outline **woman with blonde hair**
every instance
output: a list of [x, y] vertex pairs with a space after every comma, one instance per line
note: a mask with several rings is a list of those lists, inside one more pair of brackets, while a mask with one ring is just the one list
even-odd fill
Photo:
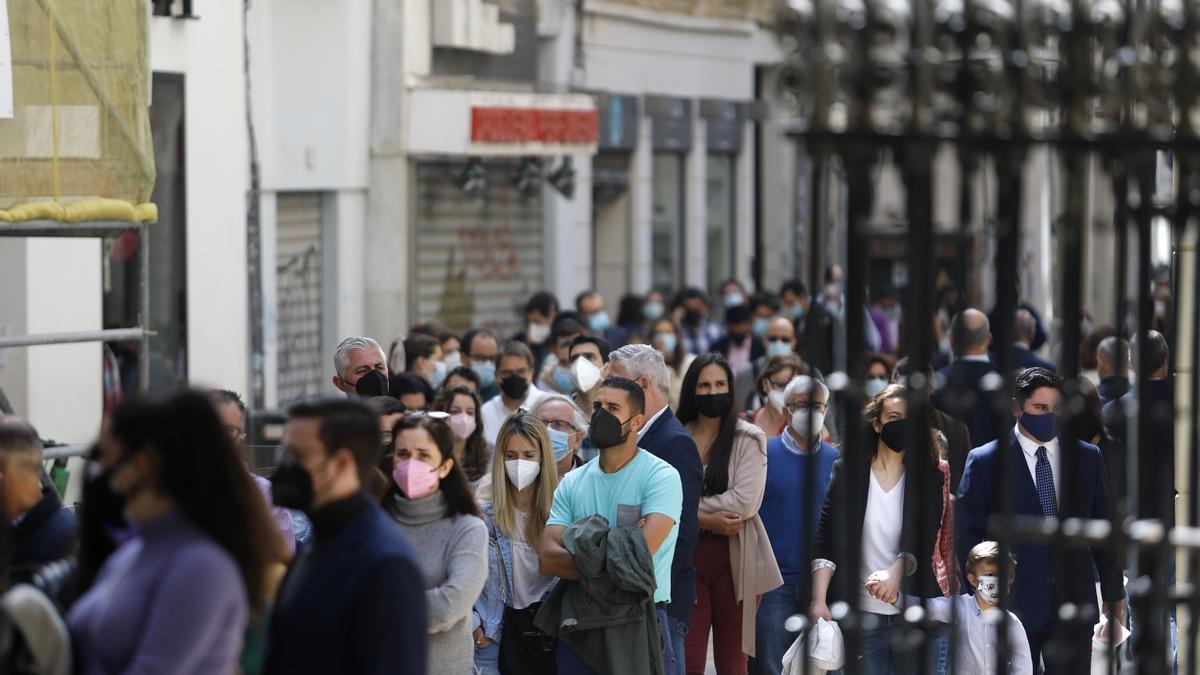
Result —
[[554, 666], [554, 650], [547, 648], [551, 639], [533, 627], [533, 618], [555, 579], [540, 573], [538, 544], [549, 515], [558, 480], [553, 448], [546, 425], [534, 415], [520, 412], [508, 419], [500, 429], [491, 465], [492, 487], [491, 501], [482, 505], [489, 536], [489, 574], [484, 590], [475, 605], [475, 661], [480, 673], [540, 673]]

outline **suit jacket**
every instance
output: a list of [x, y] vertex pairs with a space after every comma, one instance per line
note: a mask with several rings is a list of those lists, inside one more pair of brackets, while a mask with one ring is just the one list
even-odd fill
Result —
[[690, 619], [696, 596], [696, 573], [693, 561], [693, 553], [698, 537], [698, 512], [703, 476], [703, 471], [696, 445], [690, 435], [668, 407], [639, 440], [638, 446], [672, 465], [679, 473], [683, 494], [682, 509], [676, 546], [672, 566], [672, 599], [666, 610], [668, 615], [683, 621]]
[[316, 535], [298, 555], [281, 584], [270, 625], [263, 672], [267, 675], [321, 673], [425, 673], [427, 650], [425, 585], [414, 554], [394, 521], [363, 494], [324, 507], [313, 516]]
[[[931, 399], [936, 408], [961, 421], [967, 426], [972, 441], [977, 444], [984, 444], [1001, 436], [1001, 429], [996, 428], [995, 414], [991, 406], [990, 393], [983, 390], [982, 379], [995, 371], [995, 364], [988, 362], [957, 360], [947, 367], [937, 371], [938, 387]], [[961, 395], [957, 388], [961, 384]]]
[[[1098, 569], [1103, 597], [1107, 602], [1123, 598], [1123, 584], [1116, 558], [1101, 549], [1068, 548], [1060, 552], [1067, 573], [1065, 578], [1055, 578], [1055, 555], [1049, 543], [1017, 543], [1013, 547], [1018, 563], [1012, 594], [1016, 612], [1028, 633], [1038, 633], [1048, 628], [1054, 608], [1065, 602], [1095, 606], [1095, 586]], [[973, 546], [991, 537], [988, 532], [988, 518], [1001, 512], [1000, 473], [1001, 452], [1008, 452], [1016, 492], [1013, 496], [1013, 514], [1041, 516], [1042, 512], [1035, 484], [1014, 432], [1010, 430], [1005, 437], [977, 448], [969, 454], [957, 501], [958, 552], [961, 569], [965, 576], [967, 555]], [[1077, 448], [1076, 475], [1059, 477], [1061, 482], [1073, 480], [1080, 506], [1080, 515], [1085, 518], [1109, 519], [1110, 502], [1103, 459], [1097, 446], [1080, 441]]]
[[1122, 397], [1129, 391], [1131, 386], [1128, 378], [1119, 376], [1111, 376], [1101, 380], [1097, 387], [1098, 394], [1102, 405]]
[[[840, 555], [841, 541], [861, 543], [869, 490], [870, 472], [869, 461], [852, 475], [844, 459], [839, 459], [834, 464], [812, 549], [812, 559], [826, 559], [838, 565], [839, 569], [835, 574], [851, 575], [850, 589], [859, 589], [864, 580], [858, 579], [859, 570], [844, 569]], [[919, 539], [915, 535], [913, 541], [926, 541], [929, 546], [928, 552], [909, 551], [917, 561], [917, 571], [903, 579], [901, 587], [906, 594], [925, 598], [940, 597], [942, 593], [936, 578], [931, 560], [941, 520], [944, 473], [929, 461], [912, 462], [914, 455], [906, 455], [905, 512], [910, 512], [910, 499], [914, 499], [916, 482], [912, 472], [919, 470], [925, 472], [925, 482], [928, 492], [918, 506], [924, 507], [918, 514]], [[840, 591], [841, 584], [835, 575], [827, 596], [827, 605], [839, 601], [853, 602], [854, 598], [844, 597]], [[839, 522], [835, 513], [850, 497], [858, 497], [850, 502], [843, 532], [837, 529]], [[861, 486], [858, 495], [849, 495], [851, 480]]]
[[1056, 367], [1049, 362], [1041, 358], [1022, 345], [1014, 345], [1014, 366], [1017, 371], [1032, 367], [1039, 367], [1044, 368], [1052, 372], [1056, 372]]
[[1135, 406], [1138, 388], [1145, 385], [1149, 416], [1148, 435], [1149, 447], [1142, 453], [1140, 466], [1151, 470], [1140, 471], [1138, 477], [1139, 498], [1138, 518], [1166, 518], [1169, 523], [1174, 523], [1174, 509], [1162, 513], [1160, 479], [1165, 480], [1174, 494], [1176, 489], [1175, 464], [1173, 382], [1171, 378], [1148, 380], [1131, 389], [1117, 400], [1105, 404], [1102, 415], [1107, 433], [1128, 448], [1136, 447], [1135, 439], [1128, 438], [1128, 426], [1123, 409], [1125, 405]]

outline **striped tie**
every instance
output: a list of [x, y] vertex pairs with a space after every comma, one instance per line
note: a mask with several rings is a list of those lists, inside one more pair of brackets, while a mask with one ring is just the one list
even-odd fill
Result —
[[1036, 480], [1036, 488], [1044, 517], [1052, 517], [1057, 515], [1057, 502], [1052, 470], [1048, 460], [1045, 447], [1039, 446], [1036, 453], [1037, 461], [1035, 470]]

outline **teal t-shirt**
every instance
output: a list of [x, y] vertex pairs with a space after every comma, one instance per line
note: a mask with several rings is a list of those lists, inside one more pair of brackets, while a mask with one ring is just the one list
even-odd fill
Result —
[[607, 519], [611, 527], [633, 527], [643, 516], [653, 513], [665, 515], [674, 521], [674, 525], [653, 557], [654, 571], [657, 586], [654, 597], [655, 602], [669, 602], [671, 598], [671, 570], [679, 526], [683, 496], [680, 478], [674, 467], [645, 450], [640, 450], [626, 466], [611, 475], [601, 471], [598, 457], [565, 475], [555, 493], [547, 525], [569, 526], [579, 519], [593, 515], [600, 515]]

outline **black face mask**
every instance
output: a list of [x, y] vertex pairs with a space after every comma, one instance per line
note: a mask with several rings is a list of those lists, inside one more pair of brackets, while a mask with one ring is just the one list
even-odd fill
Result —
[[312, 479], [308, 471], [298, 464], [293, 462], [285, 462], [278, 467], [270, 479], [272, 490], [272, 501], [274, 505], [284, 508], [308, 512], [312, 505], [314, 498], [314, 489]]
[[686, 325], [692, 328], [698, 328], [702, 320], [702, 315], [698, 312], [694, 310], [687, 310], [684, 315], [683, 320]]
[[695, 397], [696, 401], [696, 408], [700, 414], [710, 418], [724, 418], [729, 412], [732, 407], [732, 394], [728, 393], [700, 395]]
[[882, 425], [879, 435], [888, 448], [897, 453], [905, 451], [909, 433], [908, 428], [907, 419], [898, 419]]
[[83, 486], [82, 501], [82, 507], [90, 512], [100, 523], [114, 530], [124, 529], [128, 524], [125, 513], [126, 499], [112, 489], [110, 481], [114, 473], [120, 468], [121, 464], [118, 464], [106, 470], [97, 472], [86, 480]]
[[355, 391], [359, 397], [368, 398], [387, 395], [389, 390], [389, 382], [388, 377], [378, 370], [371, 370], [360, 378], [355, 385]]
[[510, 399], [517, 400], [523, 400], [527, 393], [530, 385], [529, 381], [517, 375], [511, 375], [500, 381], [500, 388], [504, 395]]
[[630, 432], [624, 431], [624, 425], [611, 413], [602, 408], [595, 411], [591, 419], [589, 434], [592, 443], [599, 449], [605, 449], [621, 445], [625, 442]]

